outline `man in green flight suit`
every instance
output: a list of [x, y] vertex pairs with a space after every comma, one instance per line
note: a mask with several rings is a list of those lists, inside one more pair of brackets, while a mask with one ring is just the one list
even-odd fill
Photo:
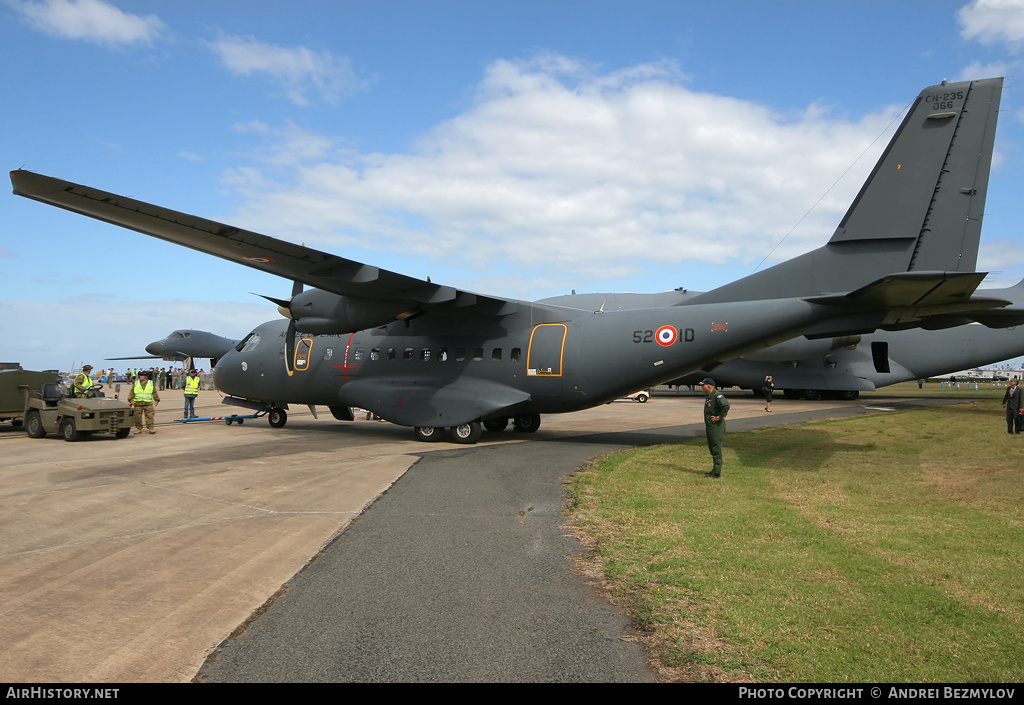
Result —
[[730, 408], [730, 404], [723, 394], [716, 392], [716, 385], [713, 379], [709, 377], [703, 380], [702, 388], [707, 396], [704, 407], [704, 417], [708, 447], [713, 460], [713, 468], [706, 476], [716, 478], [720, 477], [723, 463], [722, 454], [722, 444], [726, 430], [725, 419]]

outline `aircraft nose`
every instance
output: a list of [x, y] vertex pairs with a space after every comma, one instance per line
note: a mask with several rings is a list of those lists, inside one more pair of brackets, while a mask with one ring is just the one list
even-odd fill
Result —
[[237, 355], [232, 351], [227, 353], [217, 361], [217, 365], [213, 370], [213, 378], [216, 389], [227, 394], [238, 395], [232, 390], [236, 385], [233, 383], [237, 380], [239, 364], [237, 360]]
[[145, 347], [146, 352], [151, 355], [163, 355], [163, 340], [151, 343]]

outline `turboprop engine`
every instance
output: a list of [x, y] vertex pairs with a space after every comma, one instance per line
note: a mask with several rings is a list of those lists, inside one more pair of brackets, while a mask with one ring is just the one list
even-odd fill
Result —
[[420, 313], [414, 303], [405, 301], [370, 300], [340, 295], [315, 289], [293, 295], [287, 306], [279, 303], [278, 310], [282, 315], [295, 321], [295, 327], [299, 332], [314, 334], [342, 334], [379, 326], [398, 320], [404, 320]]

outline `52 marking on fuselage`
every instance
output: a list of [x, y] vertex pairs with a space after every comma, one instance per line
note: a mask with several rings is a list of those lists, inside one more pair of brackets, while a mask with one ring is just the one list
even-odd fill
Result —
[[695, 337], [694, 329], [690, 328], [679, 329], [669, 325], [659, 327], [657, 330], [634, 330], [632, 333], [632, 342], [637, 344], [650, 343], [656, 342], [665, 347], [669, 346], [677, 342], [681, 339], [684, 342], [693, 342]]

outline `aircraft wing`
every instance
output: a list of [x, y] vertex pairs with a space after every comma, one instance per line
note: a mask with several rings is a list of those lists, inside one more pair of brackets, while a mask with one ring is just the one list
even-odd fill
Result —
[[413, 302], [429, 309], [450, 306], [480, 314], [502, 316], [516, 312], [524, 302], [479, 295], [436, 284], [231, 226], [96, 189], [23, 170], [10, 172], [13, 189], [15, 194], [136, 231], [335, 294], [373, 300]]

